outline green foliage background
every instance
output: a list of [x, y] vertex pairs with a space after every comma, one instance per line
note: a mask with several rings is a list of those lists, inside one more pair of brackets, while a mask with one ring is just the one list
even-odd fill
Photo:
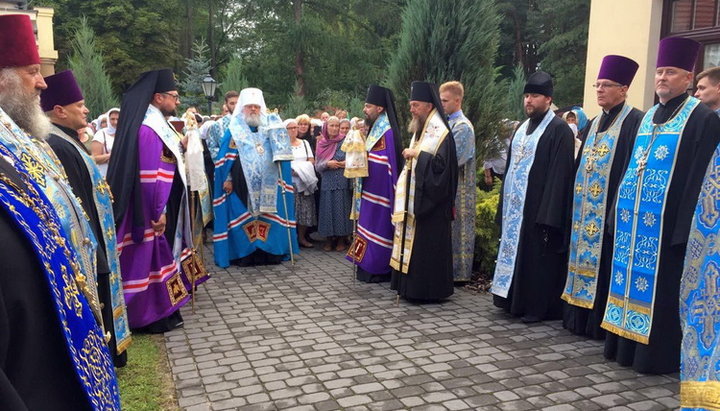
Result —
[[[505, 91], [498, 80], [498, 72], [494, 65], [500, 36], [499, 27], [499, 15], [493, 1], [460, 0], [444, 2], [429, 0], [411, 0], [403, 13], [403, 28], [398, 49], [389, 65], [387, 83], [393, 90], [397, 99], [401, 117], [408, 119], [406, 106], [411, 82], [417, 80], [434, 82], [438, 84], [451, 80], [460, 80], [465, 88], [463, 112], [474, 124], [478, 150], [482, 151], [484, 141], [494, 135], [499, 121], [505, 109], [502, 96]], [[477, 156], [484, 158], [486, 153], [480, 151]]]
[[[74, 35], [85, 15], [88, 27], [96, 33], [96, 43], [115, 94], [120, 95], [143, 71], [165, 67], [173, 68], [181, 81], [188, 75], [187, 68], [196, 56], [193, 43], [204, 38], [208, 47], [205, 59], [209, 62], [211, 75], [220, 82], [218, 97], [226, 90], [248, 85], [263, 88], [269, 106], [283, 108], [291, 103], [298, 107], [292, 96], [303, 96], [309, 111], [321, 110], [327, 104], [319, 99], [330, 90], [361, 100], [368, 85], [374, 83], [394, 84], [389, 78], [395, 70], [404, 70], [408, 78], [441, 81], [453, 78], [464, 80], [473, 94], [481, 97], [475, 121], [480, 135], [488, 135], [487, 123], [494, 121], [498, 111], [505, 117], [518, 116], [504, 106], [506, 87], [497, 96], [495, 87], [516, 77], [515, 68], [520, 65], [525, 76], [541, 68], [554, 76], [557, 106], [581, 102], [590, 0], [559, 0], [552, 2], [533, 0], [465, 0], [432, 2], [428, 0], [184, 0], [31, 0], [30, 6], [54, 6], [55, 43], [60, 55], [56, 70], [68, 68]], [[416, 55], [430, 56], [425, 61], [401, 58], [403, 37], [415, 39]], [[407, 104], [399, 97], [398, 110], [405, 114]], [[410, 8], [425, 7], [425, 11], [407, 15]], [[486, 44], [490, 48], [479, 50], [477, 44]], [[486, 72], [487, 67], [494, 69], [494, 77]], [[426, 66], [436, 66], [429, 73]]]
[[106, 73], [102, 54], [98, 49], [94, 32], [89, 27], [85, 18], [82, 18], [72, 41], [72, 54], [69, 58], [68, 64], [84, 94], [86, 107], [90, 110], [89, 118], [94, 119], [112, 107], [119, 107], [119, 100], [112, 89], [110, 80]]
[[[407, 96], [411, 80], [445, 81], [462, 80], [466, 89], [465, 112], [475, 125], [479, 161], [492, 152], [493, 144], [486, 144], [497, 131], [499, 119], [524, 120], [521, 96], [526, 76], [540, 68], [554, 76], [556, 106], [581, 103], [585, 65], [590, 0], [463, 0], [443, 1], [421, 0], [130, 0], [31, 0], [30, 4], [55, 7], [55, 43], [60, 55], [56, 71], [69, 67], [82, 72], [87, 99], [92, 103], [93, 116], [115, 104], [112, 97], [120, 95], [143, 71], [171, 66], [187, 89], [184, 94], [197, 94], [188, 87], [206, 67], [218, 82], [218, 101], [226, 90], [255, 86], [263, 89], [268, 107], [279, 109], [284, 117], [347, 109], [350, 116], [359, 116], [368, 84], [386, 84], [394, 90], [403, 130], [408, 115]], [[478, 215], [495, 207], [492, 198], [480, 195]], [[491, 237], [489, 224], [477, 228], [481, 244]], [[208, 49], [200, 50], [192, 44], [204, 38]], [[88, 40], [86, 28], [95, 32], [95, 44]], [[108, 93], [106, 77], [113, 88]]]
[[[475, 241], [474, 270], [480, 272], [481, 277], [490, 278], [494, 272], [499, 243], [499, 228], [495, 220], [497, 210], [499, 202], [499, 193], [501, 188], [502, 182], [496, 177], [492, 190], [488, 191], [477, 189], [475, 231]], [[478, 177], [482, 180], [482, 175]]]

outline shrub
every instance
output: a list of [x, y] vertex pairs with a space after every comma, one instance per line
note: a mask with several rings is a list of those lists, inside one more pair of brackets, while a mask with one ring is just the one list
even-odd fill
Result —
[[491, 279], [494, 272], [499, 242], [499, 228], [496, 223], [495, 219], [499, 201], [499, 195], [502, 183], [497, 177], [494, 181], [493, 189], [487, 192], [476, 188], [477, 192], [475, 230], [475, 250], [474, 263], [475, 271], [480, 272], [480, 278]]

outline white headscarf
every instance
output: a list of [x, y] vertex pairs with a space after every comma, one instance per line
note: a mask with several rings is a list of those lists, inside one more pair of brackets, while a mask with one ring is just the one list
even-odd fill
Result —
[[[107, 126], [104, 130], [106, 134], [113, 136], [115, 135], [116, 131], [116, 127], [111, 126], [110, 121], [110, 114], [115, 112], [120, 113], [120, 109], [115, 107], [116, 108], [112, 108], [105, 113], [104, 116], [106, 116]], [[99, 119], [98, 125], [101, 122], [102, 116]]]

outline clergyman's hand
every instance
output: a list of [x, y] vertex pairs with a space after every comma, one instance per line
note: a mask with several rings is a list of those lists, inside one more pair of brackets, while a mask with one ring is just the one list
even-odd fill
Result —
[[233, 189], [231, 181], [225, 181], [223, 184], [223, 189], [227, 194], [231, 193]]
[[159, 221], [155, 221], [151, 220], [151, 224], [156, 236], [160, 236], [160, 235], [164, 234], [165, 229], [166, 225], [166, 216], [163, 212], [158, 220]]
[[418, 151], [419, 150], [414, 149], [406, 148], [408, 149], [404, 149], [402, 153], [403, 157], [407, 160], [417, 157]]

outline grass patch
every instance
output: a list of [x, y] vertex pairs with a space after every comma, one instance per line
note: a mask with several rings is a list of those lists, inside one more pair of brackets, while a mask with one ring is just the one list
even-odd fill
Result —
[[162, 335], [133, 334], [133, 341], [128, 350], [128, 362], [126, 366], [117, 370], [122, 405], [122, 409], [128, 411], [149, 411], [162, 410], [173, 411], [179, 409], [175, 396], [175, 391], [165, 349]]

